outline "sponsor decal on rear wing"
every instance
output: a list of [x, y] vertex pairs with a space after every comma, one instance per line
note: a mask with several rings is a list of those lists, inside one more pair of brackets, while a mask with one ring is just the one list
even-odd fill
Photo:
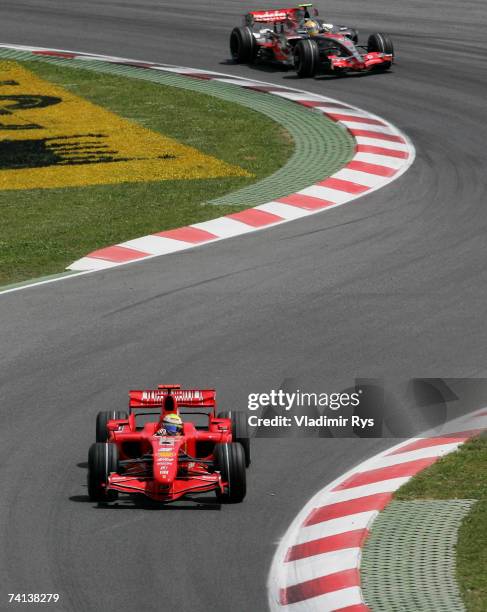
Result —
[[[215, 407], [216, 401], [216, 393], [214, 389], [171, 389], [170, 393], [180, 407], [202, 407], [211, 408]], [[158, 407], [163, 405], [164, 399], [169, 393], [168, 389], [153, 389], [149, 390], [129, 390], [129, 407], [132, 408]]]
[[296, 7], [288, 8], [264, 10], [260, 10], [249, 12], [246, 16], [246, 20], [249, 24], [263, 22], [271, 23], [280, 22], [288, 20], [299, 21], [309, 17], [311, 14], [318, 15], [317, 9], [309, 10], [312, 8], [312, 4], [309, 3], [305, 4], [301, 4]]
[[294, 18], [297, 10], [296, 8], [290, 8], [288, 9], [267, 10], [259, 11], [255, 11], [248, 13], [248, 17], [251, 21], [256, 22], [276, 22], [283, 21]]

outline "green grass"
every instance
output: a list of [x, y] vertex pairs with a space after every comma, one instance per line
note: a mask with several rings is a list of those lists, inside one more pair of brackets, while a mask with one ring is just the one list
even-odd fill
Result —
[[487, 608], [487, 436], [485, 435], [464, 444], [457, 452], [446, 456], [413, 478], [396, 492], [396, 499], [404, 500], [421, 499], [478, 499], [460, 527], [456, 549], [457, 559], [457, 577], [466, 608], [470, 612], [485, 612]]
[[68, 264], [92, 250], [150, 233], [210, 219], [245, 207], [207, 205], [207, 201], [238, 189], [273, 173], [287, 161], [294, 149], [291, 137], [283, 127], [258, 112], [202, 94], [134, 79], [57, 66], [46, 62], [20, 62], [41, 77], [64, 87], [72, 92], [140, 124], [248, 171], [253, 177], [167, 181], [70, 188], [14, 191], [0, 191], [0, 285], [63, 271]]

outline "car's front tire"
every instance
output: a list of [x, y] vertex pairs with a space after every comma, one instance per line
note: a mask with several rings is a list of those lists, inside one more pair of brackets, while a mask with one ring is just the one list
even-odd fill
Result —
[[314, 77], [318, 69], [319, 61], [319, 49], [317, 43], [311, 39], [301, 39], [296, 45], [294, 51], [294, 64], [297, 75], [302, 78], [310, 77]]
[[254, 60], [256, 55], [257, 47], [256, 41], [251, 29], [248, 27], [237, 27], [232, 30], [230, 37], [230, 51], [233, 61], [240, 63], [252, 63]]
[[91, 500], [99, 502], [115, 500], [118, 496], [118, 492], [111, 490], [107, 491], [106, 486], [108, 482], [108, 477], [111, 472], [118, 472], [119, 467], [118, 458], [118, 450], [116, 444], [106, 443], [95, 443], [90, 446], [88, 457], [88, 493]]
[[239, 503], [245, 498], [246, 492], [246, 478], [245, 455], [242, 444], [233, 442], [231, 443], [219, 444], [215, 445], [214, 453], [215, 463], [215, 469], [219, 471], [225, 484], [224, 492], [217, 491], [217, 496], [221, 501], [231, 503]]
[[[391, 38], [388, 34], [382, 33], [374, 33], [369, 36], [368, 41], [367, 48], [368, 52], [378, 52], [383, 53], [390, 54], [394, 57], [394, 48], [393, 43]], [[376, 70], [386, 70], [390, 68], [393, 62], [385, 62], [377, 66]]]

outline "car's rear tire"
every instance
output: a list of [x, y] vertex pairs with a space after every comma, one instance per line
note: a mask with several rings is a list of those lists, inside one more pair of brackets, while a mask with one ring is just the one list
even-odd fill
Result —
[[239, 442], [243, 447], [245, 455], [245, 464], [248, 468], [251, 462], [250, 440], [248, 424], [246, 415], [244, 412], [234, 411], [225, 411], [218, 414], [218, 418], [226, 418], [231, 420], [232, 424], [232, 438], [233, 442]]
[[215, 469], [220, 471], [223, 481], [227, 483], [224, 488], [224, 492], [217, 491], [217, 496], [220, 501], [231, 503], [239, 503], [245, 498], [246, 492], [246, 478], [245, 455], [243, 447], [240, 443], [232, 442], [233, 443], [219, 444], [215, 445], [214, 453], [215, 463]]
[[[383, 33], [374, 33], [369, 36], [368, 41], [367, 48], [368, 52], [377, 52], [389, 54], [394, 55], [394, 48], [391, 37], [387, 34]], [[386, 70], [390, 68], [393, 62], [385, 62], [376, 67], [377, 70]]]
[[319, 51], [317, 43], [311, 39], [301, 39], [296, 45], [294, 49], [294, 64], [297, 75], [302, 78], [310, 77], [314, 77], [318, 69], [319, 61]]
[[119, 467], [118, 458], [118, 450], [116, 444], [106, 443], [95, 443], [90, 446], [88, 457], [88, 493], [91, 500], [99, 502], [116, 500], [119, 492], [105, 489], [108, 481], [108, 477], [111, 472], [118, 472]]
[[114, 411], [103, 411], [98, 413], [96, 421], [96, 442], [104, 443], [108, 441], [108, 437], [107, 424], [109, 420], [116, 419], [128, 419], [128, 414], [124, 411]]
[[237, 27], [232, 30], [230, 37], [230, 51], [233, 61], [240, 63], [252, 63], [256, 57], [257, 47], [256, 41], [251, 29], [248, 27]]

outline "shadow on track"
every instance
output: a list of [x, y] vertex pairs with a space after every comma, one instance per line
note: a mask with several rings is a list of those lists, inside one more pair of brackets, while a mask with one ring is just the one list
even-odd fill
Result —
[[164, 511], [204, 510], [217, 511], [221, 511], [221, 503], [210, 497], [202, 497], [197, 500], [188, 498], [183, 501], [178, 501], [166, 504], [156, 502], [142, 496], [129, 496], [110, 503], [100, 502], [96, 503], [91, 500], [88, 495], [75, 495], [68, 497], [70, 501], [78, 503], [91, 503], [94, 509], [101, 510], [141, 510]]
[[[74, 495], [69, 497], [70, 502], [83, 503], [91, 503], [94, 509], [111, 510], [136, 510], [136, 509], [165, 511], [172, 510], [205, 510], [220, 511], [222, 505], [215, 497], [202, 495], [197, 498], [186, 497], [184, 500], [179, 500], [169, 503], [160, 503], [152, 500], [142, 495], [126, 495], [116, 501], [108, 503], [100, 502], [96, 503], [91, 500], [88, 495]], [[88, 468], [88, 462], [78, 462], [77, 467], [84, 469]]]
[[[252, 64], [246, 64], [251, 68], [257, 72], [269, 74], [274, 74], [283, 73], [282, 80], [290, 80], [305, 83], [310, 80], [327, 82], [330, 81], [340, 80], [344, 78], [351, 79], [358, 79], [366, 77], [385, 75], [389, 73], [394, 73], [393, 69], [385, 71], [377, 70], [372, 70], [361, 72], [355, 72], [332, 74], [318, 74], [310, 79], [304, 79], [296, 74], [291, 67], [287, 67], [276, 63], [257, 62]], [[222, 66], [232, 67], [242, 65], [232, 60], [225, 60], [218, 63]]]

